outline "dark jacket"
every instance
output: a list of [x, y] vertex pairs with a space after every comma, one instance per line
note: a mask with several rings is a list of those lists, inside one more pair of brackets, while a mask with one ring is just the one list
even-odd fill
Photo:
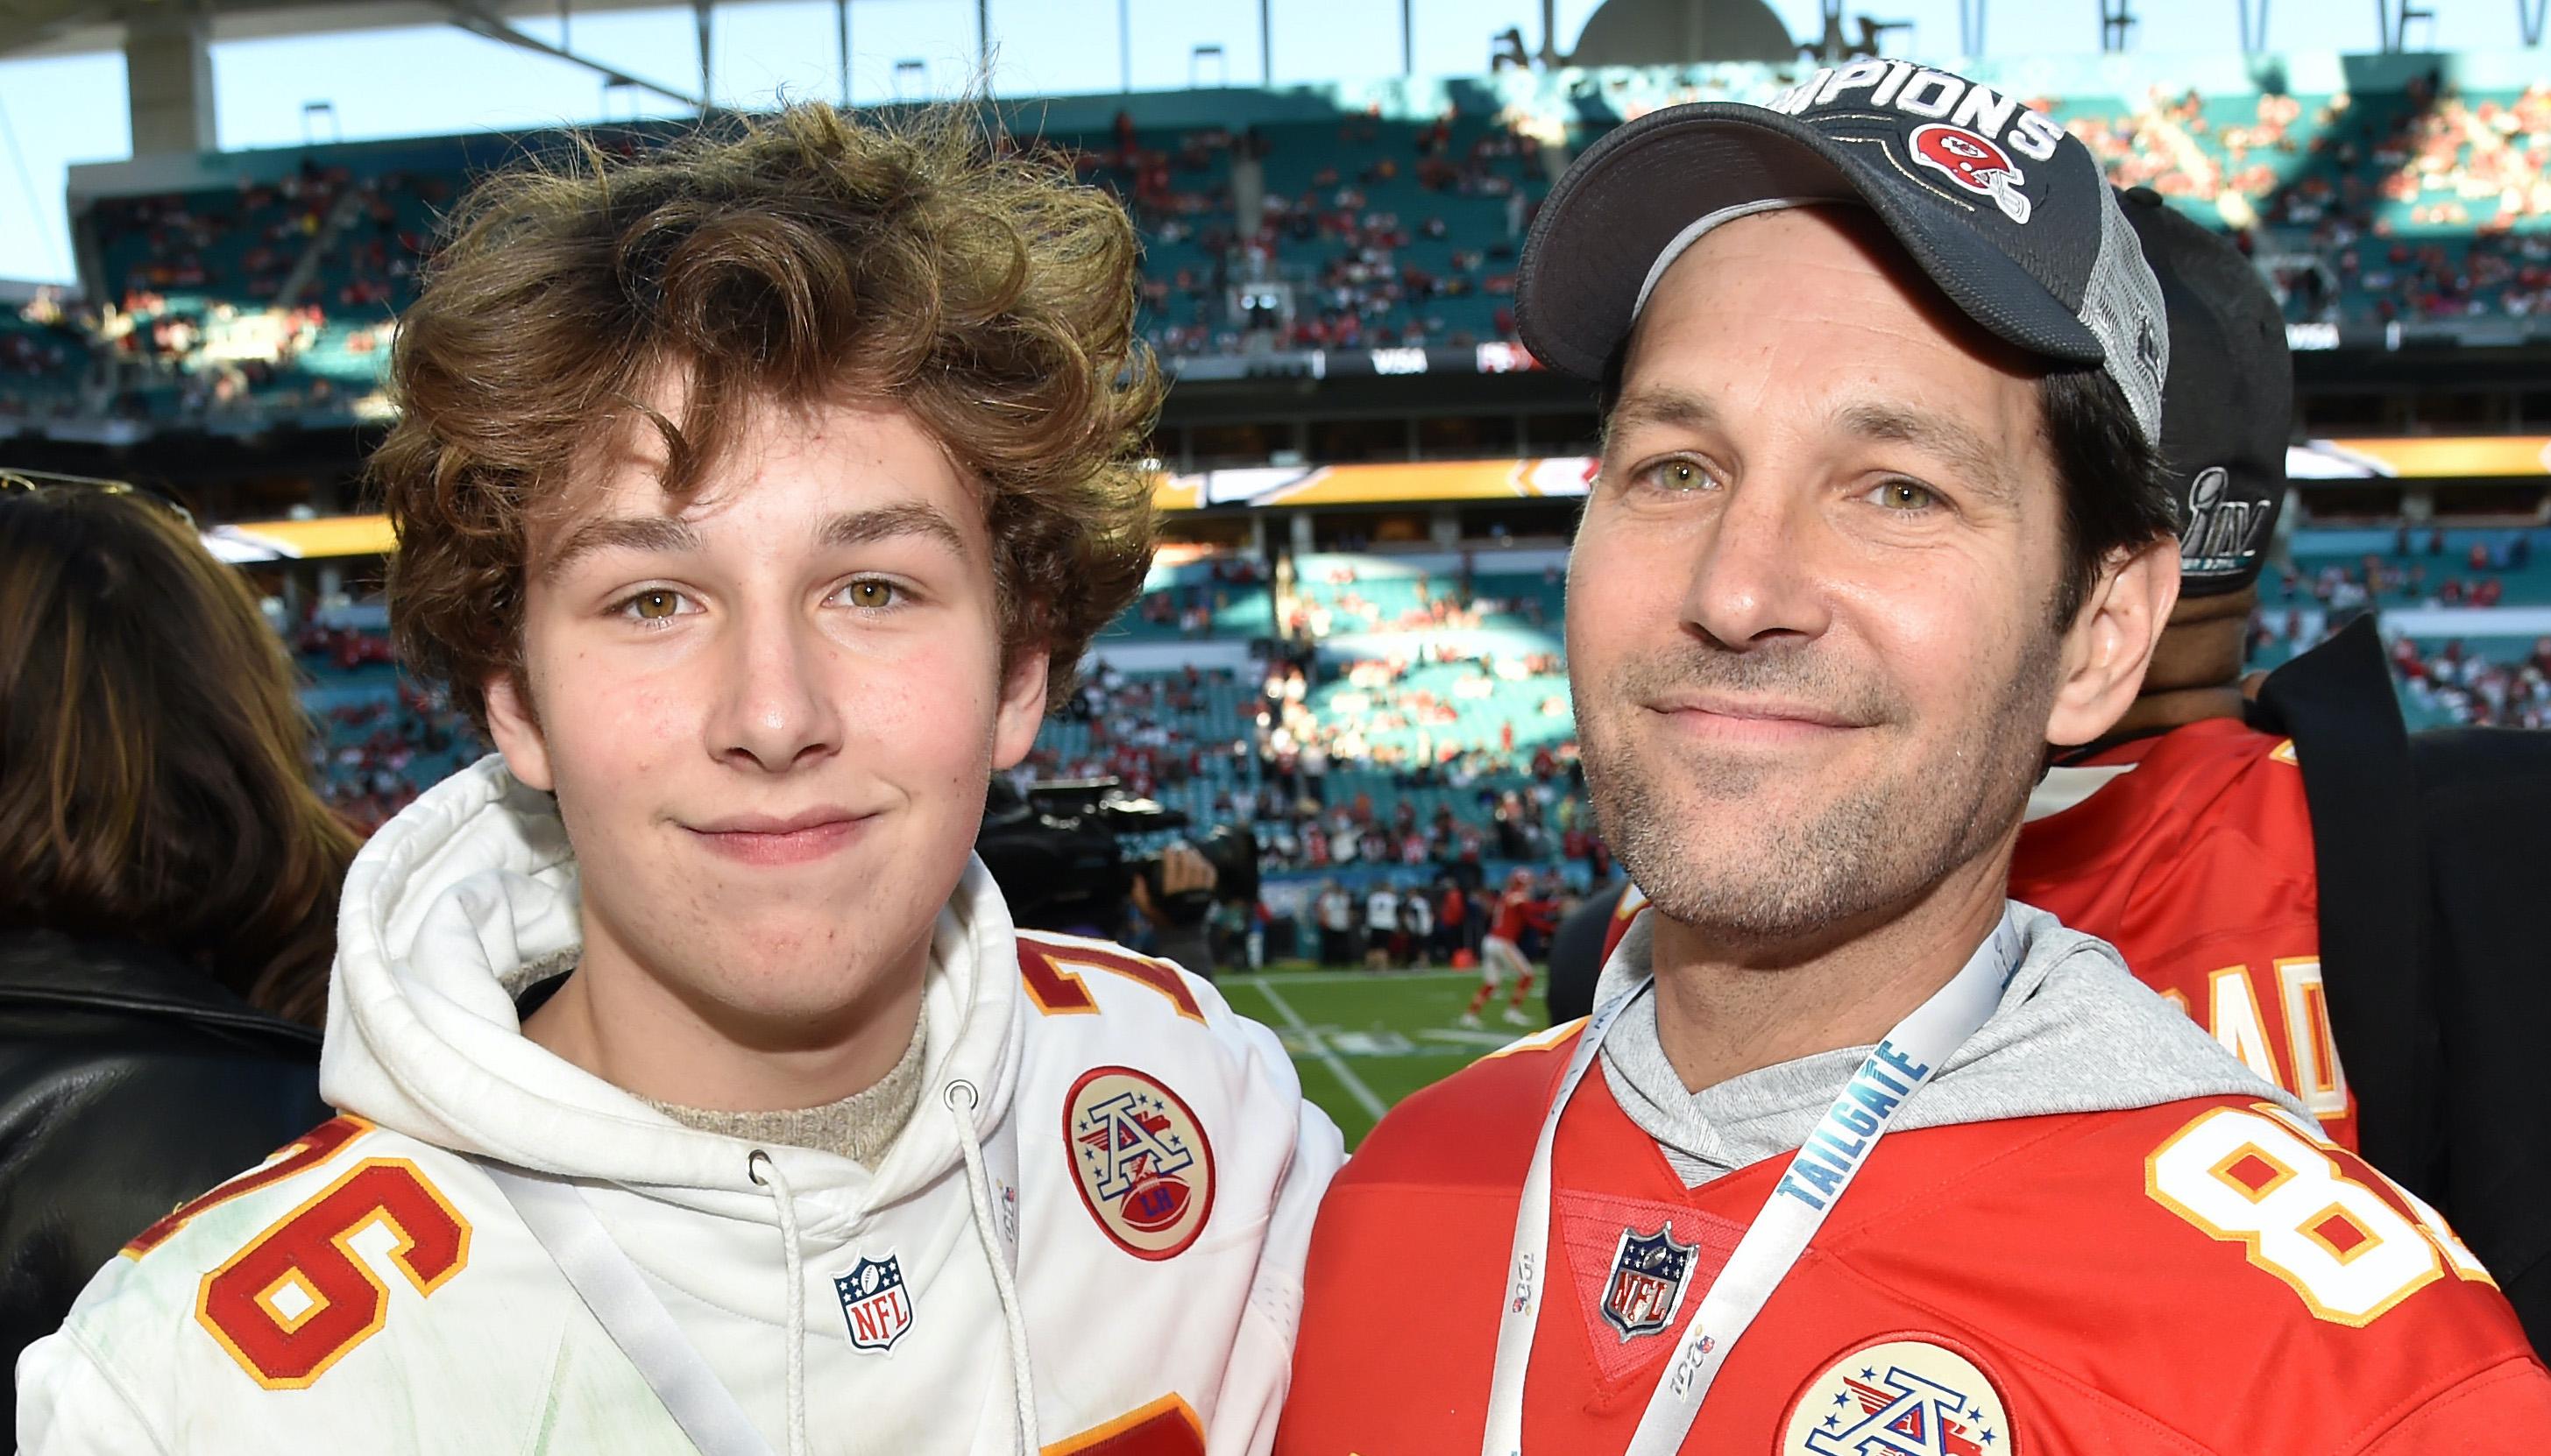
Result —
[[[318, 1031], [258, 1012], [201, 973], [145, 946], [76, 940], [51, 932], [0, 932], [0, 1374], [11, 1372], [23, 1347], [57, 1327], [80, 1290], [126, 1241], [177, 1206], [242, 1171], [330, 1116], [317, 1094]], [[0, 1447], [15, 1428], [15, 1380], [0, 1380]]]
[[2551, 949], [2544, 940], [2542, 877], [2551, 860], [2551, 732], [2478, 728], [2403, 731], [2383, 647], [2371, 619], [2362, 619], [2269, 676], [2253, 717], [2295, 738], [2312, 824], [2320, 902], [2322, 972], [2334, 1036], [2359, 1102], [2361, 1148], [2369, 1162], [2439, 1208], [2506, 1293], [2539, 1351], [2551, 1342], [2551, 1102], [2539, 1094], [2542, 1040], [2551, 1029]]

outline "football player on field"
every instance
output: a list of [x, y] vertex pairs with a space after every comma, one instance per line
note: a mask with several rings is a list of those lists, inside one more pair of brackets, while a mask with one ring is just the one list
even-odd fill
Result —
[[2180, 553], [2158, 439], [2170, 349], [2161, 291], [2096, 161], [2048, 118], [1953, 74], [1875, 58], [1821, 71], [1766, 107], [1703, 103], [1651, 113], [1591, 146], [1544, 204], [1521, 265], [1518, 319], [1536, 357], [1602, 384], [1605, 448], [1572, 557], [1566, 631], [1587, 780], [1606, 832], [1650, 902], [1604, 972], [1591, 1018], [1527, 1039], [1395, 1108], [1332, 1187], [1315, 1233], [1293, 1388], [1277, 1449], [1302, 1455], [1528, 1452], [2389, 1452], [2522, 1449], [2551, 1435], [2551, 1385], [2501, 1296], [2440, 1217], [2321, 1134], [2305, 1111], [2130, 976], [2112, 948], [2005, 896], [2013, 844], [2047, 745], [2092, 742], [2126, 711], [2177, 597]]
[[888, 129], [799, 106], [654, 152], [582, 154], [486, 183], [404, 322], [392, 373], [404, 412], [376, 462], [399, 537], [391, 619], [411, 666], [445, 681], [502, 750], [426, 793], [366, 845], [347, 881], [321, 1090], [344, 1115], [138, 1237], [19, 1367], [25, 1452], [935, 1452], [1265, 1450], [1283, 1395], [1309, 1223], [1342, 1150], [1276, 1039], [1178, 968], [1094, 940], [1019, 932], [971, 847], [991, 773], [1019, 762], [1096, 629], [1131, 601], [1151, 553], [1150, 486], [1131, 465], [1159, 389], [1132, 328], [1135, 239], [1121, 209], [1050, 165], [1002, 155], [969, 121], [945, 113]]
[[1519, 946], [1527, 930], [1546, 934], [1555, 927], [1555, 902], [1537, 895], [1533, 874], [1526, 868], [1513, 869], [1495, 907], [1491, 923], [1482, 940], [1480, 963], [1482, 982], [1460, 1019], [1465, 1027], [1479, 1027], [1480, 1013], [1509, 979], [1513, 987], [1502, 1019], [1513, 1024], [1527, 1024], [1530, 1019], [1522, 1009], [1534, 983], [1534, 968]]

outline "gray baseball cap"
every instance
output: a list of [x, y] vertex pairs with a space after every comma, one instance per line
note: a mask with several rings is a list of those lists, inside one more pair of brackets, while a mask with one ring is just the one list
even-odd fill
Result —
[[1989, 334], [2057, 364], [2101, 369], [2116, 381], [2146, 437], [2159, 445], [2170, 340], [2161, 288], [2111, 188], [2089, 150], [2048, 117], [1961, 76], [1899, 60], [1872, 58], [1824, 69], [1764, 105], [1712, 102], [1666, 108], [1619, 127], [1590, 146], [1553, 188], [1533, 224], [1520, 264], [1516, 313], [1522, 342], [1548, 366], [1599, 381], [1657, 282], [1675, 259], [1713, 229], [1746, 216], [1795, 206], [1848, 201], [1868, 207], [1946, 297]]

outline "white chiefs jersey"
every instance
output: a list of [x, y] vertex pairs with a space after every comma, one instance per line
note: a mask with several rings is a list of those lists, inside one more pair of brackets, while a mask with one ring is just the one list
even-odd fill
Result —
[[[1289, 1059], [1272, 1032], [1235, 1015], [1208, 983], [1104, 942], [1015, 931], [990, 878], [974, 863], [939, 922], [925, 992], [924, 1095], [911, 1120], [872, 1170], [817, 1149], [757, 1145], [686, 1127], [521, 1037], [513, 997], [575, 950], [573, 870], [553, 811], [488, 760], [429, 793], [366, 846], [348, 882], [322, 1085], [344, 1115], [144, 1233], [88, 1286], [63, 1327], [21, 1357], [18, 1439], [31, 1456], [94, 1452], [692, 1452], [691, 1441], [490, 1178], [484, 1159], [572, 1185], [771, 1451], [985, 1453], [1017, 1450], [1024, 1426], [1046, 1452], [1264, 1452], [1286, 1388], [1304, 1257], [1318, 1199], [1343, 1158], [1335, 1125], [1302, 1100]], [[998, 1297], [995, 1261], [1016, 1273], [1017, 1331]], [[1012, 1334], [1024, 1334], [1027, 1381], [1014, 1374]]]

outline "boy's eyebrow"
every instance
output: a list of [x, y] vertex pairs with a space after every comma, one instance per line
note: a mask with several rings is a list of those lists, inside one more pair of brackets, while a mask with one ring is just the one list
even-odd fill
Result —
[[962, 559], [969, 554], [965, 534], [937, 508], [924, 502], [905, 503], [835, 515], [818, 532], [818, 543], [829, 546], [851, 545], [892, 536], [917, 534], [937, 539]]
[[695, 532], [679, 518], [659, 516], [655, 517], [607, 517], [586, 521], [573, 529], [542, 567], [542, 576], [555, 580], [581, 557], [612, 548], [654, 552], [675, 552], [697, 549], [701, 543]]

